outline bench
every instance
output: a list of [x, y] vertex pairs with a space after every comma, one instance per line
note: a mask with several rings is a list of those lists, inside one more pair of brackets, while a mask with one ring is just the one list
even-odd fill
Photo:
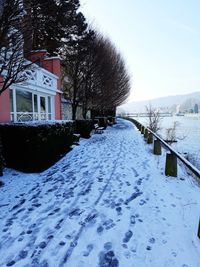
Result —
[[109, 120], [107, 120], [108, 127], [109, 126], [113, 126], [113, 122], [112, 122]]
[[81, 134], [73, 134], [73, 144], [75, 145], [79, 145], [79, 141], [81, 136], [79, 135]]
[[99, 127], [99, 125], [98, 124], [94, 124], [94, 133], [102, 134], [104, 129], [104, 127]]

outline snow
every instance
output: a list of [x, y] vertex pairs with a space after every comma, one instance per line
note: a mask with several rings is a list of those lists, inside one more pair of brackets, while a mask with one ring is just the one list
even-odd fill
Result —
[[21, 121], [20, 123], [20, 121], [16, 123], [13, 122], [9, 123], [0, 123], [0, 125], [28, 125], [33, 126], [50, 125], [61, 124], [70, 123], [68, 122], [73, 123], [74, 121], [72, 120], [33, 120], [29, 121]]
[[1, 179], [5, 184], [0, 190], [0, 266], [34, 266], [97, 267], [109, 266], [116, 267], [200, 267], [199, 251], [200, 241], [197, 236], [200, 200], [199, 195], [199, 185], [194, 178], [190, 176], [182, 165], [179, 166], [177, 178], [167, 177], [163, 174], [165, 157], [164, 150], [162, 156], [156, 156], [152, 154], [152, 146], [145, 143], [142, 136], [130, 122], [119, 119], [117, 124], [100, 134], [95, 134], [88, 140], [81, 140], [80, 145], [76, 147], [54, 166], [42, 173], [34, 174], [27, 174], [8, 169], [6, 169], [5, 174]]

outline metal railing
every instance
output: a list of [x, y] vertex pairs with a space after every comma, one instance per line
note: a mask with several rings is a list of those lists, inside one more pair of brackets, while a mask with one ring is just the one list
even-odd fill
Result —
[[152, 133], [154, 137], [162, 143], [171, 153], [175, 154], [177, 158], [183, 162], [190, 170], [191, 171], [197, 176], [200, 178], [200, 170], [199, 170], [193, 165], [184, 157], [181, 155], [176, 151], [169, 145], [160, 137], [155, 133], [152, 131], [147, 127], [147, 130], [151, 133]]
[[184, 157], [181, 155], [176, 151], [162, 139], [159, 135], [155, 133], [147, 127], [146, 127], [136, 120], [135, 119], [127, 118], [126, 119], [134, 123], [137, 128], [141, 131], [141, 130], [143, 126], [143, 132], [145, 128], [147, 131], [153, 135], [156, 139], [160, 141], [162, 145], [166, 148], [173, 154], [182, 162], [186, 165], [189, 170], [199, 178], [200, 178], [200, 170], [198, 169], [192, 164]]

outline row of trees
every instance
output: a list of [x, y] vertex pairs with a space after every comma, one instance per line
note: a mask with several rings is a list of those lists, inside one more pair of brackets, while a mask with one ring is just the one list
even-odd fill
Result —
[[75, 119], [77, 106], [81, 103], [83, 106], [83, 116], [85, 119], [87, 111], [92, 109], [100, 111], [99, 113], [117, 106], [123, 102], [128, 96], [130, 87], [129, 80], [129, 75], [127, 74], [125, 64], [123, 59], [111, 42], [106, 38], [93, 31], [90, 31], [88, 37], [84, 42], [77, 46], [76, 52], [71, 54], [70, 53], [66, 55], [63, 61], [63, 67], [64, 75], [63, 84], [65, 97], [72, 102], [73, 119]]
[[46, 49], [50, 55], [59, 55], [62, 60], [62, 76], [64, 97], [72, 103], [73, 119], [75, 119], [77, 107], [81, 104], [83, 108], [83, 116], [86, 117], [87, 109], [93, 109], [101, 111], [111, 109], [123, 103], [129, 94], [130, 86], [130, 79], [123, 58], [109, 39], [104, 37], [95, 30], [90, 28], [86, 22], [85, 18], [79, 10], [80, 5], [79, 0], [1, 0], [0, 15], [0, 76], [4, 75], [4, 79], [1, 83], [0, 93], [7, 89], [12, 83], [21, 82], [22, 80], [20, 73], [29, 66], [23, 58], [28, 56], [30, 50]]

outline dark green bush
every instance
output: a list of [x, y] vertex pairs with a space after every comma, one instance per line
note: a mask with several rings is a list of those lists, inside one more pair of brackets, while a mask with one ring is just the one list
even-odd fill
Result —
[[76, 120], [75, 123], [75, 132], [81, 135], [81, 137], [86, 138], [90, 138], [90, 134], [93, 128], [93, 124], [92, 120]]
[[74, 122], [67, 122], [63, 123], [41, 124], [0, 124], [0, 134], [2, 135], [3, 153], [3, 158], [4, 156], [6, 166], [14, 168], [18, 170], [29, 172], [36, 172], [41, 171], [49, 167], [53, 164], [66, 153], [71, 150], [70, 146], [71, 146], [73, 142]]
[[3, 176], [3, 172], [4, 164], [3, 154], [1, 153], [3, 153], [2, 148], [3, 150], [2, 144], [1, 133], [0, 135], [0, 176]]

